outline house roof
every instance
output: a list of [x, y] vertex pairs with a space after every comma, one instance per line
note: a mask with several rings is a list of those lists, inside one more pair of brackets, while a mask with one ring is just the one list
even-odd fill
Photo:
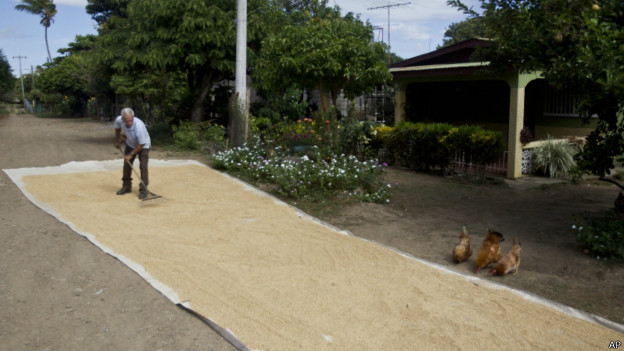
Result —
[[390, 68], [431, 65], [467, 63], [475, 61], [470, 58], [478, 47], [489, 47], [492, 40], [479, 38], [473, 38], [421, 55], [392, 64]]
[[482, 62], [474, 60], [472, 56], [478, 47], [489, 47], [491, 43], [490, 39], [475, 38], [467, 40], [421, 55], [393, 64], [390, 69], [391, 74], [396, 78], [401, 78], [460, 75], [473, 75], [473, 74], [489, 65], [489, 62]]

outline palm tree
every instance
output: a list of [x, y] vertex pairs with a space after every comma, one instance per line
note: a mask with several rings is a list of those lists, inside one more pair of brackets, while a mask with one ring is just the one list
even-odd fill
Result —
[[51, 62], [52, 60], [49, 48], [47, 32], [48, 28], [53, 22], [53, 17], [57, 14], [56, 6], [53, 2], [53, 0], [20, 0], [23, 2], [15, 6], [15, 10], [23, 11], [32, 14], [41, 16], [41, 20], [40, 22], [45, 28], [45, 38], [49, 61], [47, 62]]

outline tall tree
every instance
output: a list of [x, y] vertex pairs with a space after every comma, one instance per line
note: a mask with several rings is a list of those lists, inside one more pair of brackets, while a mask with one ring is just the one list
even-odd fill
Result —
[[466, 40], [474, 38], [488, 38], [490, 37], [482, 17], [476, 17], [474, 18], [469, 18], [460, 22], [452, 23], [445, 31], [442, 45], [437, 48], [439, 48], [447, 46]]
[[[373, 27], [368, 23], [363, 23], [358, 16], [348, 14], [343, 17], [331, 15], [322, 17], [312, 17], [302, 24], [289, 24], [282, 31], [270, 33], [264, 41], [255, 71], [256, 81], [265, 89], [279, 94], [295, 86], [309, 90], [318, 89], [323, 97], [326, 92], [330, 95], [334, 106], [339, 93], [343, 92], [347, 97], [353, 97], [372, 90], [376, 84], [382, 84], [391, 78], [385, 62], [385, 45], [373, 42]], [[323, 105], [323, 111], [327, 111], [330, 107]]]
[[124, 18], [127, 18], [127, 6], [130, 0], [87, 0], [86, 12], [91, 15], [92, 19], [96, 21], [100, 25], [105, 25], [110, 19], [113, 16]]
[[50, 52], [48, 40], [48, 29], [54, 21], [53, 19], [57, 12], [56, 7], [52, 0], [20, 0], [23, 2], [15, 6], [15, 10], [21, 11], [40, 16], [41, 18], [40, 23], [44, 26], [45, 30], [45, 39], [48, 56], [48, 62], [52, 62], [52, 58]]
[[[206, 98], [216, 83], [233, 76], [235, 52], [235, 26], [236, 10], [234, 1], [224, 0], [179, 1], [175, 0], [136, 0], [130, 2], [127, 9], [128, 17], [124, 19], [113, 16], [113, 22], [105, 36], [104, 45], [107, 51], [105, 54], [112, 64], [113, 68], [123, 75], [149, 71], [174, 75], [181, 74], [185, 77], [192, 102], [191, 111], [191, 120], [200, 122], [203, 118], [203, 106]], [[247, 29], [252, 33], [254, 26], [250, 25]], [[249, 8], [254, 9], [252, 0]]]
[[0, 48], [0, 97], [4, 96], [8, 92], [12, 90], [16, 79], [12, 74], [10, 65], [6, 57]]

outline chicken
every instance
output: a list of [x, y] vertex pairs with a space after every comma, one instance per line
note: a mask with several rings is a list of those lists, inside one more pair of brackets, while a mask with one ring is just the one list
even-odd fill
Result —
[[468, 259], [472, 255], [472, 251], [470, 245], [470, 238], [466, 227], [462, 227], [462, 232], [459, 236], [460, 240], [459, 244], [454, 247], [453, 252], [453, 258], [456, 263], [460, 263]]
[[490, 274], [494, 274], [496, 273], [502, 275], [506, 274], [511, 271], [515, 269], [514, 275], [518, 274], [519, 267], [520, 263], [520, 256], [521, 246], [517, 238], [514, 238], [512, 248], [508, 254], [502, 259], [498, 263], [495, 268], [490, 270]]
[[504, 241], [504, 238], [502, 234], [488, 229], [488, 233], [481, 246], [478, 251], [476, 259], [476, 272], [478, 273], [482, 268], [486, 267], [492, 263], [498, 262], [501, 258], [500, 246], [500, 242]]

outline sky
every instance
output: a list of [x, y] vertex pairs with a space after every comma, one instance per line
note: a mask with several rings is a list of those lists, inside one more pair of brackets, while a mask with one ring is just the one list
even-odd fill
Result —
[[[442, 44], [444, 33], [450, 24], [464, 20], [468, 17], [455, 8], [446, 5], [446, 0], [329, 0], [328, 5], [337, 5], [341, 8], [343, 13], [349, 12], [360, 14], [360, 18], [364, 21], [368, 20], [372, 26], [384, 28], [375, 31], [375, 39], [388, 44], [388, 22], [390, 35], [389, 44], [392, 52], [405, 59], [411, 58], [435, 50], [437, 46]], [[469, 6], [473, 6], [476, 11], [480, 8], [478, 0], [464, 0], [463, 2]]]
[[[391, 51], [405, 59], [411, 58], [434, 50], [441, 44], [446, 29], [450, 24], [464, 20], [467, 17], [456, 9], [446, 5], [446, 0], [329, 0], [329, 6], [338, 5], [344, 13], [349, 12], [359, 14], [363, 21], [369, 21], [372, 26], [382, 28], [375, 31], [375, 39], [388, 44], [388, 21], [390, 24], [390, 41]], [[20, 4], [21, 0], [0, 0], [0, 48], [12, 67], [14, 76], [19, 76], [20, 64], [21, 60], [22, 74], [30, 73], [31, 68], [45, 63], [47, 59], [44, 28], [40, 23], [39, 16], [15, 10], [15, 5]], [[52, 57], [59, 56], [58, 49], [68, 47], [69, 43], [75, 41], [76, 35], [97, 34], [96, 24], [86, 12], [87, 0], [53, 0], [57, 7], [57, 14], [54, 18], [54, 22], [48, 29], [48, 39]], [[478, 0], [465, 0], [467, 4], [478, 8]], [[19, 60], [18, 56], [26, 57]]]

